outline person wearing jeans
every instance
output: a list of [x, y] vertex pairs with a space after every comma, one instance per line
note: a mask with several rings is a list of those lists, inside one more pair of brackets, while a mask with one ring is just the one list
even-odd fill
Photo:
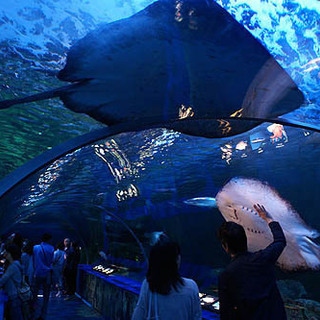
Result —
[[45, 233], [42, 237], [42, 241], [40, 245], [35, 245], [33, 249], [34, 269], [33, 289], [34, 303], [34, 314], [37, 310], [38, 294], [41, 286], [43, 290], [43, 303], [40, 316], [37, 320], [41, 320], [45, 319], [47, 312], [50, 293], [52, 270], [53, 257], [54, 251], [54, 247], [49, 243], [52, 237], [50, 234]]

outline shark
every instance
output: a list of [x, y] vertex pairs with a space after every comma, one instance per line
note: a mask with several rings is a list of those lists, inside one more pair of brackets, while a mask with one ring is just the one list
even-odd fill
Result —
[[320, 268], [320, 247], [315, 241], [320, 235], [318, 231], [308, 226], [289, 202], [281, 197], [277, 191], [266, 182], [255, 179], [249, 178], [234, 177], [226, 183], [210, 202], [207, 198], [194, 198], [184, 203], [195, 205], [204, 206], [205, 202], [209, 206], [218, 208], [222, 215], [226, 221], [232, 221], [243, 226], [246, 233], [248, 244], [248, 251], [253, 252], [266, 248], [273, 240], [273, 236], [267, 224], [258, 214], [252, 205], [258, 203], [264, 205], [272, 219], [279, 222], [282, 228], [286, 238], [287, 244], [277, 263], [281, 269], [289, 271], [308, 270], [316, 270]]

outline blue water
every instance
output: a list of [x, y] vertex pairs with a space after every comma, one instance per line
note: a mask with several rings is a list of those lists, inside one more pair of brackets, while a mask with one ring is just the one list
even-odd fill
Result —
[[[67, 52], [71, 45], [101, 23], [110, 22], [130, 16], [147, 6], [153, 1], [105, 1], [99, 0], [91, 1], [73, 0], [67, 4], [62, 1], [42, 1], [31, 0], [26, 3], [22, 0], [15, 1], [10, 0], [0, 5], [0, 58], [1, 69], [6, 71], [0, 74], [0, 99], [12, 98], [60, 86], [60, 82], [56, 80], [55, 75], [64, 65]], [[216, 1], [249, 30], [256, 38], [260, 40], [300, 87], [307, 99], [306, 104], [296, 111], [285, 116], [319, 125], [319, 60], [319, 2], [311, 0], [307, 1]], [[3, 165], [0, 169], [1, 178], [22, 164], [44, 151], [64, 141], [92, 130], [101, 125], [83, 115], [73, 113], [65, 109], [59, 101], [53, 100], [49, 102], [42, 102], [13, 107], [0, 113], [0, 122], [2, 130], [0, 145], [0, 158]]]
[[[133, 231], [147, 251], [153, 232], [166, 232], [181, 244], [186, 273], [197, 279], [203, 291], [214, 288], [218, 272], [229, 262], [216, 237], [216, 229], [224, 219], [216, 208], [188, 206], [184, 201], [198, 197], [214, 197], [227, 180], [235, 176], [254, 178], [267, 182], [294, 207], [306, 223], [319, 231], [318, 202], [320, 191], [319, 149], [320, 135], [312, 131], [286, 127], [281, 129], [281, 134], [275, 138], [269, 124], [262, 124], [254, 130], [228, 139], [208, 139], [188, 136], [162, 129], [149, 130], [136, 133], [124, 133], [83, 148], [52, 163], [16, 187], [2, 199], [0, 212], [2, 232], [18, 229], [28, 237], [38, 237], [46, 229], [50, 230], [58, 241], [67, 235], [80, 240], [84, 248], [84, 263], [96, 260], [98, 249], [105, 247], [115, 256], [142, 262], [144, 257], [136, 240], [129, 231]], [[10, 1], [0, 4], [0, 63], [3, 71], [0, 75], [0, 98], [5, 99], [45, 90], [60, 85], [54, 75], [64, 64], [67, 51], [74, 42], [103, 22], [111, 22], [131, 15], [147, 6], [153, 1], [85, 1], [80, 0], [64, 1]], [[249, 30], [270, 52], [295, 81], [306, 97], [306, 103], [299, 109], [285, 117], [319, 125], [320, 79], [319, 41], [320, 1], [257, 1], [216, 1]], [[0, 178], [37, 155], [73, 137], [86, 133], [102, 126], [88, 117], [66, 110], [59, 101], [52, 101], [18, 106], [0, 113], [1, 136], [0, 143]], [[319, 300], [319, 271], [303, 273], [279, 273], [279, 278], [293, 281], [298, 286], [304, 286], [306, 293], [300, 297]]]
[[225, 1], [221, 0], [216, 2], [222, 5], [234, 18], [242, 24], [258, 39], [259, 39], [280, 64], [291, 76], [305, 95], [308, 101], [304, 107], [287, 117], [297, 118], [309, 122], [313, 122], [319, 124], [318, 120], [319, 116], [318, 112], [319, 105], [320, 63], [319, 59], [320, 53], [319, 21], [320, 5], [318, 1], [304, 1], [300, 0], [296, 1], [257, 1], [253, 0], [249, 1]]

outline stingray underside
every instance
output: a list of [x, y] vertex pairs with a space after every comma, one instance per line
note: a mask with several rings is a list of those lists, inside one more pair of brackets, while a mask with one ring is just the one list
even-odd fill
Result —
[[[292, 271], [307, 269], [320, 269], [320, 248], [314, 240], [319, 237], [319, 233], [308, 226], [294, 209], [289, 202], [281, 198], [277, 191], [264, 182], [254, 179], [236, 177], [230, 180], [219, 192], [216, 197], [217, 205], [220, 211], [226, 220], [235, 222], [243, 226], [247, 236], [249, 250], [255, 251], [263, 249], [269, 245], [273, 240], [271, 232], [266, 222], [262, 220], [254, 209], [253, 205], [257, 203], [264, 205], [271, 218], [280, 223], [286, 237], [287, 244], [283, 252], [279, 258], [278, 263], [281, 268]], [[236, 208], [236, 214], [233, 212]]]
[[[268, 52], [249, 32], [216, 3], [202, 0], [181, 2], [180, 8], [176, 7], [176, 1], [161, 0], [129, 18], [103, 25], [76, 43], [69, 52], [66, 66], [59, 74], [59, 79], [75, 83], [87, 80], [84, 84], [61, 94], [61, 98], [67, 107], [77, 112], [83, 112], [108, 125], [134, 121], [142, 121], [146, 123], [165, 122], [167, 127], [191, 134], [213, 137], [228, 136], [248, 130], [259, 123], [259, 121], [221, 121], [224, 117], [273, 118], [298, 108], [305, 99], [293, 81]], [[189, 118], [191, 123], [180, 119]], [[185, 114], [181, 110], [189, 110]]]

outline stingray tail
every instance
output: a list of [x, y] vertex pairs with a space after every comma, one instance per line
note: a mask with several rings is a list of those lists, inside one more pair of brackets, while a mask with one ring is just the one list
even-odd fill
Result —
[[28, 96], [20, 98], [12, 99], [8, 100], [0, 101], [0, 109], [5, 109], [9, 108], [14, 105], [43, 100], [59, 97], [63, 94], [67, 92], [69, 92], [74, 88], [83, 85], [84, 80], [80, 82], [72, 84], [62, 87], [56, 88], [51, 90]]

